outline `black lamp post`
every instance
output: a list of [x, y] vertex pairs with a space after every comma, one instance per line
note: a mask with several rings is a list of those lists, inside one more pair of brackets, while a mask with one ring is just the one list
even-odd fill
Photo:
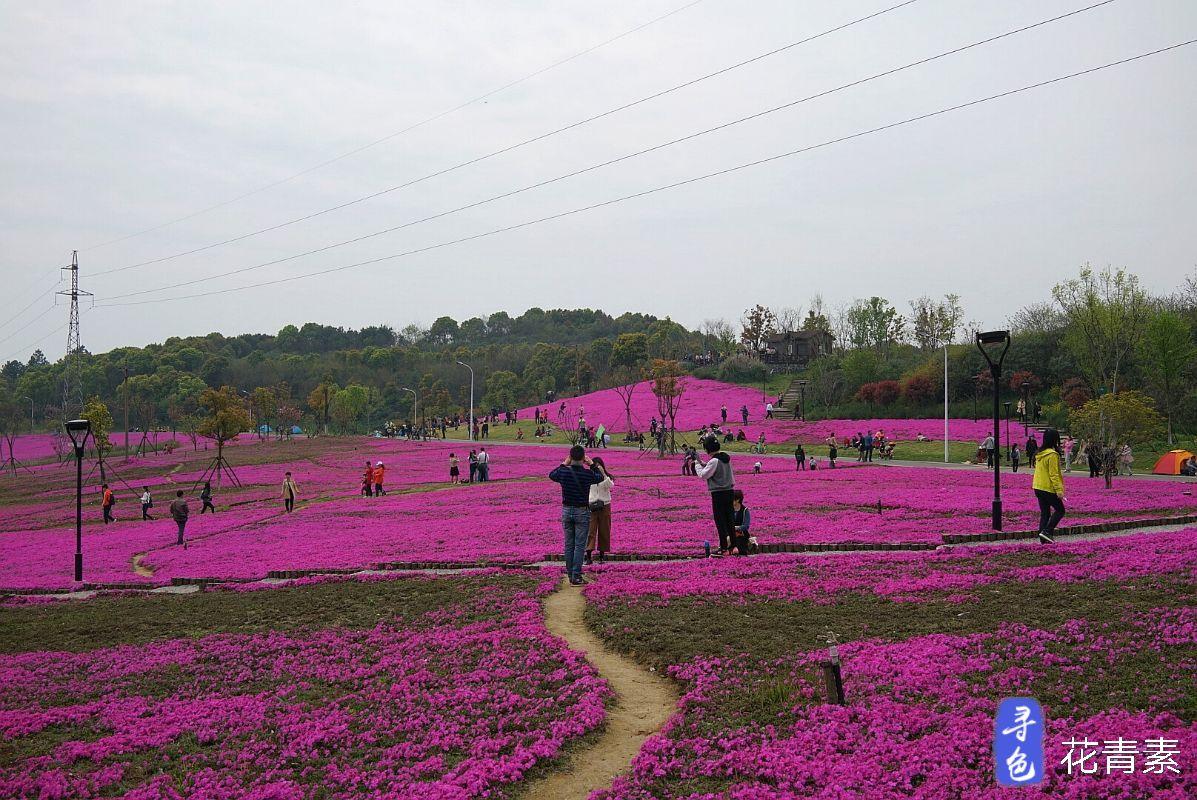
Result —
[[1012, 464], [1011, 457], [1010, 417], [1011, 401], [1004, 401], [1006, 427], [1007, 441], [1006, 454], [1007, 462]]
[[800, 380], [797, 382], [800, 393], [799, 415], [800, 421], [805, 421], [805, 388], [808, 382], [807, 380]]
[[83, 557], [81, 547], [82, 509], [82, 463], [86, 442], [90, 431], [91, 423], [86, 419], [76, 419], [65, 422], [64, 426], [73, 444], [77, 466], [76, 499], [76, 548], [74, 562], [74, 581], [79, 582], [83, 581]]
[[[995, 454], [1000, 452], [999, 392], [1002, 365], [1011, 341], [1009, 330], [981, 332], [976, 333], [976, 344], [989, 365], [993, 387], [993, 431]], [[992, 528], [997, 531], [1002, 531], [1002, 504], [1000, 490], [1000, 459], [995, 457], [993, 461], [994, 477], [994, 497], [992, 507]], [[986, 346], [1002, 345], [995, 362]]]
[[1030, 416], [1029, 393], [1029, 382], [1023, 381], [1021, 385], [1023, 404], [1024, 437], [1029, 435], [1028, 418]]

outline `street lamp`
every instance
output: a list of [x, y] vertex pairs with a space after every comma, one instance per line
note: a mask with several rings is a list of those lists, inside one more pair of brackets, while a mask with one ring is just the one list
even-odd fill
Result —
[[1030, 410], [1029, 405], [1029, 382], [1025, 381], [1021, 383], [1021, 387], [1023, 399], [1023, 412], [1024, 436], [1029, 436], [1028, 419]]
[[1010, 417], [1011, 401], [1004, 401], [1007, 439], [1006, 457], [1008, 462], [1012, 464], [1011, 457]]
[[31, 422], [30, 433], [35, 434], [34, 410], [34, 402], [32, 398], [28, 397], [22, 397], [21, 399], [30, 401], [30, 420]]
[[418, 395], [416, 391], [403, 386], [402, 390], [411, 393], [413, 396], [413, 411], [412, 422], [413, 426], [418, 425]]
[[799, 408], [800, 410], [799, 417], [801, 421], [805, 421], [805, 389], [808, 382], [807, 380], [799, 380], [797, 383], [800, 393], [800, 401]]
[[[995, 453], [1000, 451], [999, 402], [1000, 381], [1002, 364], [1010, 346], [1011, 338], [1008, 330], [975, 333], [976, 344], [989, 365], [993, 388], [993, 429]], [[1000, 490], [1000, 459], [993, 458], [994, 478], [994, 497], [992, 505], [992, 528], [997, 531], [1002, 531], [1002, 504]], [[987, 345], [1003, 345], [995, 362], [986, 348]]]
[[86, 443], [91, 427], [90, 421], [86, 419], [76, 419], [65, 422], [64, 426], [73, 444], [77, 465], [76, 500], [76, 548], [74, 562], [74, 580], [80, 583], [83, 579], [83, 559], [81, 547], [82, 512], [82, 464]]
[[472, 367], [461, 360], [457, 360], [456, 363], [467, 368], [470, 373], [470, 395], [469, 418], [469, 441], [474, 442], [474, 385], [475, 387], [474, 371]]

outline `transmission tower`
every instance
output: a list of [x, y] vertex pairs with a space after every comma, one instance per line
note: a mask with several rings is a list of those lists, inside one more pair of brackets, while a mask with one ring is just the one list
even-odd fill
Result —
[[81, 348], [78, 300], [80, 296], [93, 296], [90, 292], [79, 290], [79, 271], [77, 251], [73, 252], [71, 265], [62, 269], [70, 272], [71, 286], [70, 290], [57, 293], [70, 298], [70, 311], [67, 346], [64, 362], [63, 379], [63, 396], [62, 413], [67, 419], [82, 411], [83, 403]]

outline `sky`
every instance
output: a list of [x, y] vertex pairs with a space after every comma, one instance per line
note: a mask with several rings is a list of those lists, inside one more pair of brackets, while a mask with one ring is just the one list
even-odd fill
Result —
[[[285, 324], [404, 325], [541, 306], [648, 312], [696, 327], [707, 318], [737, 319], [753, 303], [806, 308], [817, 293], [831, 309], [872, 294], [888, 298], [903, 312], [917, 295], [960, 294], [968, 320], [995, 327], [1087, 264], [1128, 268], [1153, 292], [1169, 292], [1197, 269], [1197, 91], [1197, 45], [861, 137], [852, 134], [1196, 38], [1197, 4], [1189, 0], [1122, 0], [639, 156], [467, 209], [459, 209], [1093, 4], [1096, 0], [915, 0], [869, 19], [583, 125], [575, 123], [888, 8], [902, 0], [610, 0], [300, 3], [73, 2], [0, 0], [0, 362], [41, 350], [56, 359], [65, 349], [67, 313], [62, 267], [79, 250], [83, 345], [93, 352], [204, 333], [275, 332]], [[615, 203], [609, 201], [797, 150], [795, 155]], [[568, 130], [432, 177], [438, 173], [567, 126]], [[410, 182], [403, 188], [292, 224], [283, 224]], [[328, 247], [396, 226], [391, 233]]]

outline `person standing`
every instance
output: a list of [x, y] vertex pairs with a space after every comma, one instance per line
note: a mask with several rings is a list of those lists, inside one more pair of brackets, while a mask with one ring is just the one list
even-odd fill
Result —
[[478, 478], [480, 482], [489, 482], [489, 472], [490, 456], [483, 446], [477, 456], [477, 464]]
[[476, 450], [472, 449], [468, 457], [469, 478], [468, 482], [472, 484], [477, 481], [478, 465], [478, 458]]
[[383, 462], [378, 461], [373, 471], [374, 491], [374, 496], [381, 496], [386, 494], [384, 489], [385, 469]]
[[1025, 448], [1027, 463], [1033, 466], [1039, 447], [1038, 443], [1033, 434], [1028, 437]]
[[[1016, 443], [1012, 445], [1010, 452], [1010, 461], [1012, 472], [1017, 473], [1019, 467], [1021, 455], [1018, 445]], [[1033, 458], [1030, 454], [1030, 448], [1028, 445], [1028, 463], [1033, 464]]]
[[746, 404], [743, 404], [740, 410], [741, 412], [742, 424], [747, 425], [749, 418], [749, 412]]
[[590, 515], [584, 564], [593, 564], [592, 552], [597, 548], [599, 564], [605, 561], [605, 554], [611, 550], [610, 534], [612, 517], [611, 500], [611, 491], [614, 484], [613, 478], [608, 471], [602, 458], [595, 457], [592, 461], [592, 466], [597, 467], [603, 476], [603, 480], [589, 487], [589, 505]]
[[993, 468], [993, 463], [995, 444], [995, 440], [992, 435], [988, 435], [981, 445], [982, 450], [985, 452], [987, 461], [987, 467]]
[[560, 485], [562, 496], [562, 522], [564, 538], [564, 557], [566, 574], [571, 585], [583, 585], [582, 570], [590, 524], [589, 487], [602, 482], [604, 476], [585, 454], [584, 447], [574, 444], [564, 462], [549, 473], [549, 478]]
[[454, 453], [450, 453], [449, 458], [449, 475], [451, 485], [457, 485], [461, 483], [460, 477], [459, 460]]
[[212, 498], [212, 490], [209, 482], [205, 482], [203, 489], [201, 490], [200, 497], [202, 504], [201, 515], [210, 509], [213, 514], [216, 510]]
[[176, 523], [178, 527], [178, 533], [177, 544], [184, 545], [184, 532], [189, 516], [189, 508], [184, 496], [183, 490], [177, 490], [176, 498], [170, 505], [169, 510], [172, 518]]
[[720, 409], [722, 424], [726, 425], [727, 421], [728, 414], [728, 410], [726, 404], [722, 404]]
[[366, 461], [362, 480], [361, 491], [362, 496], [372, 496], [374, 479], [374, 471], [369, 461]]
[[143, 489], [143, 493], [140, 499], [142, 512], [142, 520], [145, 521], [154, 519], [149, 513], [149, 512], [153, 505], [152, 496], [149, 487], [145, 486]]
[[806, 471], [806, 454], [803, 446], [800, 442], [795, 449], [794, 453], [796, 462], [796, 471]]
[[1117, 474], [1120, 475], [1132, 476], [1133, 455], [1131, 446], [1128, 444], [1124, 444], [1119, 451], [1118, 460], [1118, 469]]
[[706, 481], [712, 504], [712, 511], [719, 539], [719, 556], [728, 553], [732, 548], [734, 532], [733, 494], [734, 488], [734, 477], [729, 455], [721, 450], [717, 438], [709, 437], [703, 440], [703, 448], [710, 459], [704, 463], [700, 462], [696, 475]]
[[836, 469], [836, 460], [838, 456], [838, 448], [833, 439], [829, 446], [828, 453], [829, 469]]
[[738, 489], [733, 491], [733, 510], [734, 514], [733, 518], [735, 537], [733, 552], [746, 557], [749, 553], [750, 525], [750, 512], [744, 504], [744, 493]]
[[102, 502], [103, 522], [106, 525], [114, 521], [112, 509], [116, 501], [115, 496], [106, 483], [102, 485]]
[[293, 511], [296, 498], [298, 494], [298, 487], [292, 476], [292, 472], [286, 471], [282, 487], [282, 497], [284, 501], [285, 512], [290, 513]]
[[1039, 542], [1050, 544], [1055, 542], [1052, 536], [1058, 524], [1065, 514], [1064, 498], [1064, 487], [1060, 464], [1060, 444], [1058, 431], [1052, 427], [1043, 431], [1043, 446], [1036, 454], [1033, 483], [1033, 490], [1040, 508], [1040, 518], [1038, 536]]
[[871, 432], [866, 432], [863, 444], [865, 462], [872, 462], [875, 443], [875, 435]]
[[766, 403], [765, 410], [765, 419], [773, 419], [773, 404], [771, 401]]

